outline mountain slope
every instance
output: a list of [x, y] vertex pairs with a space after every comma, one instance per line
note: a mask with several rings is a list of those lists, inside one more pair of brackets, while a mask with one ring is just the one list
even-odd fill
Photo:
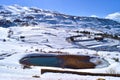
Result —
[[37, 25], [41, 25], [45, 24], [49, 26], [57, 27], [61, 27], [76, 28], [94, 28], [102, 31], [105, 32], [112, 34], [115, 34], [120, 35], [120, 23], [112, 20], [99, 18], [90, 17], [86, 17], [74, 16], [63, 14], [57, 12], [47, 11], [49, 10], [44, 10], [36, 8], [34, 8], [22, 7], [17, 5], [14, 5], [10, 6], [0, 6], [0, 26], [4, 27], [17, 26], [22, 26]]

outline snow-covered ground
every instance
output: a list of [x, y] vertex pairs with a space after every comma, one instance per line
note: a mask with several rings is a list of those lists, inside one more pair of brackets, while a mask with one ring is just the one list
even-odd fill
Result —
[[[110, 46], [114, 46], [119, 48], [120, 44], [118, 40], [110, 39], [105, 38], [106, 42], [102, 42], [94, 40], [86, 41], [88, 40], [82, 41], [81, 41], [75, 44], [70, 42], [66, 41], [66, 38], [72, 36], [79, 34], [80, 33], [75, 33], [74, 30], [66, 29], [68, 28], [54, 28], [42, 26], [37, 26], [31, 27], [33, 26], [29, 26], [27, 27], [17, 27], [1, 28], [0, 26], [0, 80], [28, 80], [26, 79], [33, 80], [95, 80], [99, 78], [103, 78], [107, 80], [118, 80], [120, 79], [119, 77], [115, 77], [91, 76], [83, 76], [72, 74], [52, 73], [46, 73], [42, 75], [40, 71], [41, 67], [40, 67], [38, 66], [33, 66], [32, 69], [23, 69], [23, 67], [20, 63], [19, 65], [19, 60], [28, 54], [33, 53], [38, 54], [42, 51], [43, 52], [55, 52], [59, 51], [64, 53], [80, 55], [92, 55], [100, 57], [102, 59], [106, 60], [109, 64], [108, 66], [104, 67], [97, 68], [93, 69], [64, 69], [67, 70], [78, 71], [83, 72], [102, 73], [112, 73], [111, 70], [116, 74], [120, 74], [120, 68], [119, 70], [120, 65], [120, 61], [119, 63], [120, 58], [120, 54], [119, 50], [113, 51], [106, 51], [90, 49], [93, 47], [95, 48], [99, 46], [100, 47], [104, 46], [108, 47]], [[61, 68], [56, 68], [48, 67], [47, 68], [53, 69], [64, 70]], [[80, 40], [88, 39], [90, 39], [85, 36], [80, 38], [82, 39]], [[34, 76], [40, 76], [39, 78], [35, 78]], [[79, 48], [78, 46], [83, 46], [83, 48]], [[83, 30], [82, 28], [79, 30]], [[42, 67], [42, 68], [44, 68], [46, 67]], [[12, 33], [9, 32], [11, 31]], [[37, 51], [35, 50], [38, 49]], [[94, 61], [96, 60], [91, 60]], [[105, 64], [107, 63], [102, 63]]]

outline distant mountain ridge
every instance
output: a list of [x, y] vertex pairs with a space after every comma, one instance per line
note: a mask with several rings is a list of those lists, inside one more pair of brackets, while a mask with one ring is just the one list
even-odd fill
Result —
[[61, 27], [78, 28], [93, 28], [101, 30], [104, 30], [104, 32], [108, 32], [112, 34], [113, 32], [118, 35], [120, 35], [120, 24], [119, 22], [108, 19], [97, 18], [93, 17], [84, 17], [68, 15], [59, 13], [59, 12], [44, 10], [43, 9], [35, 8], [24, 7], [17, 5], [14, 5], [10, 6], [0, 6], [0, 26], [3, 27], [20, 26], [25, 26], [34, 25], [32, 26], [36, 25], [45, 24], [51, 26]]

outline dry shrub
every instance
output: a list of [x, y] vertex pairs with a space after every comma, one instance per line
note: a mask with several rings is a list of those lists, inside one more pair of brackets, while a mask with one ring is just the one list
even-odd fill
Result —
[[99, 78], [96, 80], [106, 80], [103, 78]]
[[35, 75], [31, 77], [37, 78], [40, 78], [40, 76]]
[[109, 74], [118, 74], [115, 69], [111, 68], [109, 68], [106, 72]]

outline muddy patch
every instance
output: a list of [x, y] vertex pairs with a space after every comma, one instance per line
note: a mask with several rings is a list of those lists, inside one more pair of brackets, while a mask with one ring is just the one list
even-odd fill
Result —
[[[103, 62], [104, 61], [100, 59], [100, 58], [91, 56], [79, 55], [57, 55], [51, 54], [53, 55], [49, 54], [36, 54], [38, 55], [34, 54], [31, 54], [25, 57], [20, 60], [20, 63], [25, 66], [41, 66], [54, 67], [67, 68], [78, 69], [82, 69], [95, 68], [96, 66], [104, 64]], [[98, 59], [99, 63], [97, 61]], [[95, 61], [92, 61], [93, 60]], [[107, 67], [107, 64], [106, 65]]]

